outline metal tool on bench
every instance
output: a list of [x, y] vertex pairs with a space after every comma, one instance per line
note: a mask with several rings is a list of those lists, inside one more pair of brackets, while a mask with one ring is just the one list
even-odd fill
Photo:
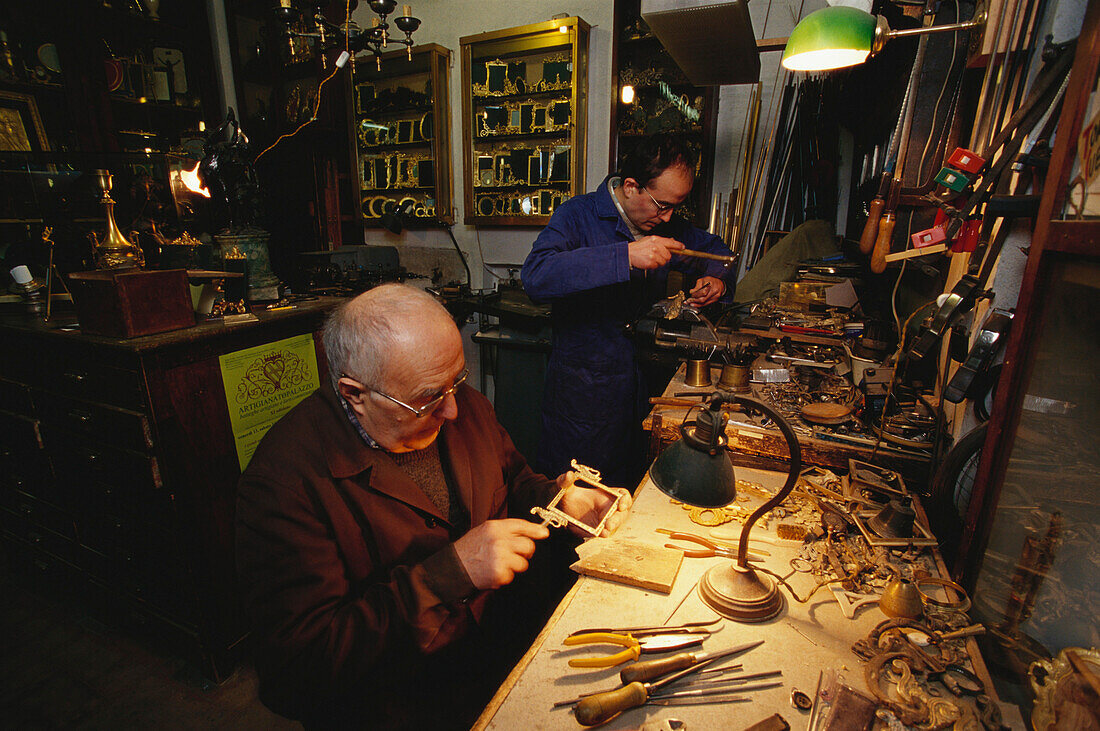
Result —
[[[658, 532], [667, 534], [671, 540], [681, 540], [698, 544], [702, 548], [688, 548], [666, 543], [664, 547], [682, 550], [685, 558], [701, 558], [716, 557], [737, 558], [737, 549], [719, 544], [705, 537], [689, 533], [668, 531], [664, 529], [657, 529]], [[763, 556], [769, 556], [769, 552], [751, 548], [748, 551]]]
[[[609, 720], [626, 710], [644, 705], [652, 698], [656, 700], [667, 696], [657, 693], [660, 689], [670, 685], [684, 677], [700, 670], [707, 665], [733, 653], [724, 651], [652, 683], [635, 681], [615, 690], [595, 694], [582, 699], [574, 709], [574, 715], [580, 724], [586, 726], [595, 726]], [[764, 688], [758, 686], [744, 686], [736, 689], [711, 689], [727, 694], [732, 691], [743, 692]], [[705, 690], [691, 693], [695, 695], [713, 694]], [[763, 684], [769, 688], [779, 684]]]
[[628, 633], [611, 633], [601, 632], [570, 635], [563, 640], [563, 645], [576, 646], [592, 644], [611, 644], [621, 646], [625, 649], [613, 654], [570, 659], [568, 663], [571, 667], [590, 668], [612, 667], [633, 660], [637, 660], [641, 654], [673, 651], [700, 645], [706, 637], [702, 635], [672, 631], [654, 633], [638, 637]]
[[613, 633], [628, 633], [638, 637], [644, 634], [663, 634], [672, 632], [687, 633], [709, 634], [721, 628], [708, 629], [713, 625], [719, 622], [721, 618], [717, 617], [712, 620], [699, 621], [667, 626], [642, 626], [613, 628], [607, 627], [585, 628], [571, 632], [570, 636], [600, 632]]
[[635, 663], [620, 671], [620, 678], [624, 684], [639, 681], [651, 680], [676, 671], [709, 663], [722, 658], [749, 651], [763, 644], [764, 640], [759, 640], [724, 650], [711, 652], [684, 652], [670, 657], [644, 661]]

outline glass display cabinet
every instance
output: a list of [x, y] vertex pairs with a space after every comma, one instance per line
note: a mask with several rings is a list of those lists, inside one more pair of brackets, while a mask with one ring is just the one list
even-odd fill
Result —
[[545, 226], [556, 207], [572, 196], [584, 193], [586, 154], [588, 24], [576, 16], [461, 38], [463, 98], [464, 223], [475, 225]]
[[404, 50], [384, 54], [379, 65], [372, 56], [355, 61], [352, 78], [354, 117], [351, 128], [355, 138], [355, 161], [352, 169], [357, 170], [361, 201], [360, 211], [365, 227], [380, 227], [395, 213], [399, 213], [405, 226], [412, 227], [453, 223], [453, 216], [448, 79], [451, 51], [436, 44], [414, 46], [409, 61]]
[[1100, 289], [1100, 110], [1097, 100], [1100, 59], [1100, 4], [1088, 7], [1067, 87], [1005, 357], [962, 536], [956, 572], [975, 598], [973, 618], [987, 626], [981, 650], [998, 684], [1000, 697], [1017, 703], [1032, 728], [1087, 728], [1097, 726], [1096, 677], [1100, 672], [1096, 615], [1100, 599], [1100, 494], [1095, 476], [1100, 472], [1100, 388], [1096, 365], [1100, 355], [1100, 318], [1096, 306]]
[[612, 170], [617, 169], [638, 142], [646, 136], [665, 132], [674, 133], [686, 140], [696, 154], [696, 183], [691, 193], [676, 212], [701, 227], [709, 226], [710, 206], [718, 106], [717, 87], [693, 86], [641, 17], [640, 0], [617, 0], [615, 6], [615, 24], [613, 61], [616, 84], [611, 106], [612, 132]]

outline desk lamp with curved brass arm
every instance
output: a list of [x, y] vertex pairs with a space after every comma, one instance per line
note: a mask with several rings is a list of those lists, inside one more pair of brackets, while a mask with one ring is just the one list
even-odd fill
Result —
[[681, 427], [682, 439], [668, 447], [654, 462], [649, 471], [650, 478], [662, 492], [675, 499], [696, 507], [713, 508], [727, 505], [736, 498], [736, 480], [731, 462], [725, 451], [726, 441], [724, 434], [727, 417], [722, 410], [723, 405], [731, 404], [748, 413], [761, 413], [776, 424], [786, 440], [790, 456], [789, 474], [784, 485], [777, 494], [761, 506], [745, 521], [740, 538], [736, 561], [717, 566], [709, 570], [700, 581], [700, 594], [707, 605], [725, 617], [744, 622], [759, 622], [772, 618], [783, 609], [784, 600], [775, 581], [750, 567], [748, 560], [749, 533], [758, 519], [784, 501], [795, 486], [801, 469], [801, 453], [797, 438], [790, 426], [779, 414], [761, 402], [734, 394], [716, 392], [709, 399], [708, 405], [695, 422], [685, 422]]

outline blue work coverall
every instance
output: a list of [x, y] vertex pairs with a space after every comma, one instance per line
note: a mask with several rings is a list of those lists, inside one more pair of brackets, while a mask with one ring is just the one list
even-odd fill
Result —
[[[546, 475], [557, 475], [568, 469], [571, 458], [601, 472], [605, 484], [634, 488], [645, 471], [641, 424], [650, 395], [625, 326], [636, 321], [658, 300], [666, 296], [669, 270], [682, 271], [688, 284], [702, 275], [722, 278], [728, 290], [722, 299], [732, 298], [735, 281], [720, 261], [673, 256], [670, 264], [648, 271], [634, 269], [629, 265], [628, 244], [634, 239], [611, 197], [606, 180], [595, 191], [566, 201], [559, 207], [537, 239], [522, 268], [522, 283], [533, 301], [551, 303], [552, 343], [543, 399], [541, 441], [534, 468]], [[722, 240], [676, 216], [648, 233], [677, 239], [689, 249], [730, 254]]]

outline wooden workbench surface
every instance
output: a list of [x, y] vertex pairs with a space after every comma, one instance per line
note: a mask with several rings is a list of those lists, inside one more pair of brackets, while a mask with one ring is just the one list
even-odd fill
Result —
[[[553, 704], [587, 692], [618, 688], [620, 667], [597, 669], [570, 668], [569, 658], [607, 652], [610, 647], [564, 648], [561, 641], [577, 628], [671, 624], [712, 619], [717, 616], [699, 600], [696, 584], [705, 570], [726, 558], [684, 558], [672, 591], [668, 595], [602, 579], [582, 576], [562, 602], [538, 638], [483, 713], [474, 729], [581, 729], [569, 707], [552, 708]], [[707, 652], [763, 638], [765, 644], [727, 663], [743, 662], [745, 674], [781, 669], [783, 686], [752, 693], [753, 702], [665, 707], [648, 705], [628, 711], [599, 728], [635, 729], [648, 720], [679, 718], [691, 729], [741, 729], [778, 712], [796, 729], [806, 729], [810, 714], [791, 707], [790, 696], [795, 687], [813, 697], [822, 671], [831, 668], [838, 670], [850, 686], [865, 692], [862, 661], [849, 648], [886, 617], [874, 603], [857, 609], [854, 619], [846, 619], [829, 589], [819, 590], [806, 605], [794, 602], [786, 590], [781, 589], [787, 604], [777, 617], [759, 624], [744, 624], [722, 619], [721, 630], [709, 637], [701, 648]], [[637, 493], [631, 516], [614, 537], [663, 547], [667, 537], [655, 532], [662, 528], [706, 535], [709, 529], [692, 523], [686, 511], [663, 495], [647, 478]], [[772, 552], [763, 565], [784, 576], [791, 573], [789, 563], [798, 553], [797, 545], [774, 545], [754, 539], [771, 535], [758, 523], [750, 546]], [[738, 479], [759, 483], [773, 492], [781, 487], [785, 474], [738, 467]], [[788, 580], [804, 596], [816, 581], [810, 574], [796, 574]]]
[[[816, 436], [796, 427], [804, 463], [847, 472], [850, 458], [865, 461], [872, 461], [876, 464], [899, 471], [914, 489], [924, 486], [929, 476], [930, 457], [920, 452], [898, 449], [884, 442], [876, 450], [871, 439], [862, 438], [862, 443], [855, 438], [846, 443]], [[748, 421], [743, 414], [733, 413], [725, 431], [736, 463], [760, 465], [778, 469], [787, 458], [786, 442], [776, 428], [766, 429]], [[654, 459], [664, 446], [680, 438], [680, 426], [689, 415], [689, 407], [657, 405], [652, 407], [643, 421], [643, 428], [650, 433], [650, 459]], [[692, 387], [685, 384], [685, 367], [682, 363], [661, 396], [668, 397], [689, 392], [705, 395], [717, 391], [717, 387]], [[753, 392], [742, 395], [762, 401], [758, 385], [753, 384]], [[712, 365], [712, 380], [716, 385], [722, 369]], [[690, 419], [696, 418], [699, 409], [691, 410]]]

